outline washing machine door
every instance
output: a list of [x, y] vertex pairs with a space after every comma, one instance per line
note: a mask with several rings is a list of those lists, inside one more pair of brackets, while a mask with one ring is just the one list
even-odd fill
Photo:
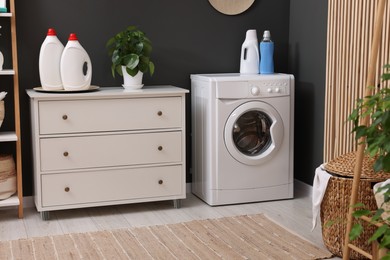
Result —
[[266, 162], [274, 156], [282, 144], [284, 132], [284, 126], [281, 118], [278, 112], [270, 105], [264, 102], [258, 101], [250, 101], [239, 106], [230, 114], [225, 125], [224, 135], [224, 139], [226, 147], [232, 157], [243, 164], [252, 165], [257, 165]]

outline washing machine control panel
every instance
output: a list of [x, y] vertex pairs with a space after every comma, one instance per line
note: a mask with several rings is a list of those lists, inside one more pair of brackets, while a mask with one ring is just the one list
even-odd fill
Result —
[[215, 86], [215, 97], [219, 99], [259, 99], [267, 97], [275, 97], [290, 96], [290, 88], [293, 88], [293, 84], [292, 77], [280, 74], [261, 75], [259, 74], [255, 76], [237, 76], [232, 80], [227, 80], [230, 78], [223, 78], [223, 80], [215, 80], [212, 86]]
[[271, 81], [260, 81], [248, 82], [249, 91], [251, 96], [279, 96], [288, 95], [289, 93], [289, 82], [284, 80], [275, 80]]

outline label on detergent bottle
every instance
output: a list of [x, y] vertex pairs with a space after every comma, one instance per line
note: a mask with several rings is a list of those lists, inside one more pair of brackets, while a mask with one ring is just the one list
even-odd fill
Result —
[[41, 85], [44, 90], [59, 90], [63, 89], [60, 71], [60, 63], [61, 57], [64, 47], [63, 45], [57, 37], [56, 32], [53, 28], [49, 28], [47, 35], [44, 41], [41, 46], [40, 50], [39, 59], [39, 73], [40, 77]]
[[64, 49], [62, 54], [60, 66], [61, 76], [63, 84], [64, 89], [69, 91], [76, 90], [87, 90], [90, 88], [92, 75], [92, 66], [91, 61], [87, 52], [81, 45], [78, 40], [76, 34], [71, 33], [67, 44]]
[[263, 35], [263, 39], [260, 43], [260, 74], [273, 74], [274, 72], [274, 63], [273, 58], [274, 48], [274, 44], [271, 40], [271, 36], [270, 31], [266, 30]]

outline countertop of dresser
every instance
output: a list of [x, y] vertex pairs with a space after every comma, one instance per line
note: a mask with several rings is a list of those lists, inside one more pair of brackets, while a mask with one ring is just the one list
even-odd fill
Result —
[[33, 89], [27, 89], [26, 91], [30, 98], [48, 99], [59, 98], [74, 98], [97, 97], [102, 97], [102, 96], [114, 98], [122, 98], [137, 97], [158, 95], [159, 96], [167, 96], [181, 94], [189, 93], [189, 90], [182, 88], [169, 85], [155, 85], [151, 86], [144, 86], [142, 89], [129, 91], [125, 90], [123, 87], [100, 87], [95, 90], [91, 91], [77, 91], [73, 92], [69, 91], [51, 91], [37, 91]]

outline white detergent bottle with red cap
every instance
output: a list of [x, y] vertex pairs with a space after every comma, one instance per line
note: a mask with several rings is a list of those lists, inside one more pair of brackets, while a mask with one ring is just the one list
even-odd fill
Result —
[[77, 37], [75, 33], [71, 33], [68, 42], [65, 47], [62, 54], [61, 59], [60, 68], [62, 81], [64, 89], [68, 91], [88, 90], [90, 88], [92, 75], [92, 66], [90, 58], [86, 51], [79, 42]]
[[57, 37], [55, 29], [49, 27], [47, 35], [44, 41], [41, 46], [40, 50], [39, 59], [39, 73], [40, 77], [41, 85], [44, 90], [59, 90], [63, 89], [60, 71], [60, 61], [64, 46]]

